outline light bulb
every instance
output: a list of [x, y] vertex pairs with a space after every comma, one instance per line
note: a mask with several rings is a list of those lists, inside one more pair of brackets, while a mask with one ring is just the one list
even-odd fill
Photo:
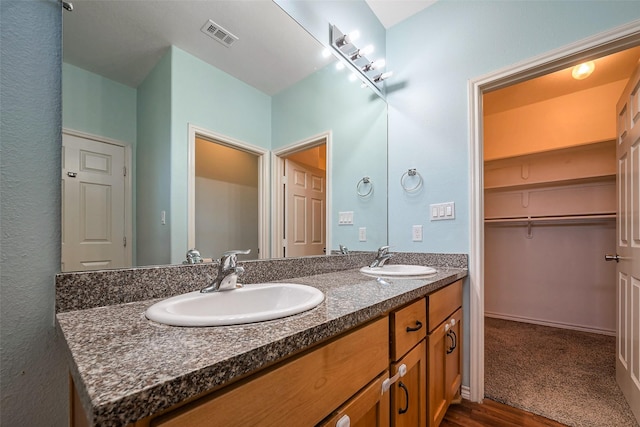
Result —
[[593, 61], [588, 61], [590, 62], [583, 63], [576, 66], [572, 69], [572, 77], [577, 80], [581, 80], [586, 78], [590, 76], [595, 69], [595, 65]]
[[345, 68], [345, 66], [342, 62], [338, 61], [335, 66], [338, 71], [339, 71]]
[[327, 58], [331, 56], [331, 52], [328, 48], [324, 48], [322, 52], [322, 56], [323, 58]]

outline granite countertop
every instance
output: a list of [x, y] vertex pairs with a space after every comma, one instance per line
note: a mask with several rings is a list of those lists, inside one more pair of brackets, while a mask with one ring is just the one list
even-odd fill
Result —
[[146, 320], [144, 314], [145, 309], [162, 298], [57, 313], [57, 324], [68, 346], [71, 372], [84, 409], [91, 425], [126, 425], [216, 388], [364, 323], [466, 276], [467, 268], [437, 267], [438, 272], [427, 279], [387, 279], [388, 284], [382, 284], [354, 269], [278, 281], [308, 284], [325, 292], [325, 301], [312, 310], [287, 318], [252, 324], [207, 328], [167, 326]]

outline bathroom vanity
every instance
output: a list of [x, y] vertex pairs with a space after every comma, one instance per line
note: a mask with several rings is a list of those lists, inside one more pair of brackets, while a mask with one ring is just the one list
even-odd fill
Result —
[[[221, 425], [290, 425], [365, 426], [393, 424], [399, 426], [438, 425], [450, 402], [459, 395], [462, 357], [462, 279], [467, 275], [466, 258], [455, 266], [436, 265], [437, 273], [425, 279], [386, 279], [382, 282], [362, 274], [355, 267], [363, 264], [355, 255], [346, 269], [327, 272], [327, 257], [318, 258], [322, 267], [309, 268], [310, 275], [275, 279], [314, 286], [325, 293], [325, 301], [310, 311], [278, 320], [242, 325], [203, 328], [166, 326], [147, 320], [143, 312], [159, 298], [64, 311], [65, 304], [60, 303], [57, 324], [68, 346], [72, 387], [72, 425], [176, 426]], [[73, 283], [85, 283], [86, 277], [58, 277], [58, 291], [69, 293]], [[290, 274], [302, 272], [292, 265], [282, 265]], [[296, 263], [292, 259], [267, 262]], [[247, 271], [259, 263], [246, 265]], [[68, 299], [77, 302], [78, 295]]]

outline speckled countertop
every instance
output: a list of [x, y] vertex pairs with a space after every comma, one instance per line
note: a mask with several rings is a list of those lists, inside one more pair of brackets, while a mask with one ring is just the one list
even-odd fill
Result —
[[161, 298], [57, 313], [57, 323], [69, 349], [70, 370], [91, 425], [126, 425], [229, 382], [355, 327], [466, 276], [466, 267], [437, 267], [438, 273], [427, 279], [389, 279], [387, 285], [363, 275], [356, 269], [320, 274], [279, 281], [305, 284], [320, 288], [325, 294], [325, 301], [310, 311], [282, 319], [259, 323], [234, 326], [203, 328], [171, 327], [146, 320], [144, 310]]

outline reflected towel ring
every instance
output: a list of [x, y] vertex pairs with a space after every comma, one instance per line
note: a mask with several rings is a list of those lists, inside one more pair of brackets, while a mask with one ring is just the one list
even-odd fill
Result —
[[[401, 185], [404, 190], [408, 192], [412, 192], [416, 191], [422, 187], [423, 181], [422, 177], [418, 171], [414, 168], [410, 169], [408, 169], [408, 171], [403, 174], [401, 178]], [[405, 181], [406, 176], [411, 177], [417, 176], [418, 181], [417, 184], [412, 187], [408, 187], [406, 186], [404, 181]]]
[[[366, 197], [370, 195], [371, 194], [373, 189], [373, 185], [369, 177], [365, 176], [358, 182], [357, 187], [357, 192], [358, 196], [362, 197]], [[366, 188], [367, 183], [369, 185], [369, 189], [365, 194], [362, 190], [362, 188]]]

